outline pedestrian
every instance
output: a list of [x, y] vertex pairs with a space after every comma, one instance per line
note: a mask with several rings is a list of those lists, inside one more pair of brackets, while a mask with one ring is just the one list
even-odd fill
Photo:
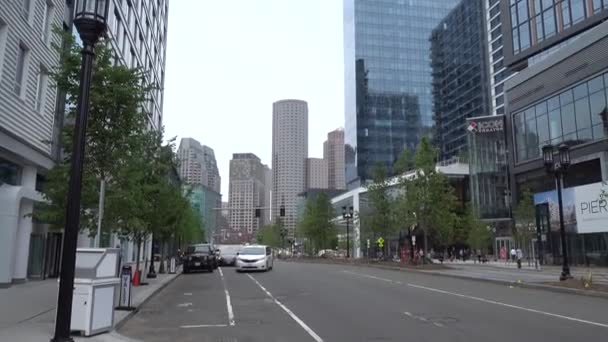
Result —
[[515, 262], [516, 261], [517, 253], [515, 248], [513, 247], [510, 252], [511, 260], [513, 262]]
[[459, 252], [460, 258], [464, 263], [464, 253], [463, 249], [460, 249]]
[[481, 249], [477, 249], [477, 259], [480, 264], [482, 261], [482, 254]]
[[505, 260], [505, 264], [507, 259], [506, 250], [504, 246], [503, 245], [500, 249], [500, 258], [503, 260]]
[[521, 265], [523, 257], [523, 253], [520, 247], [516, 250], [516, 254], [517, 264], [518, 269], [521, 269], [522, 265]]

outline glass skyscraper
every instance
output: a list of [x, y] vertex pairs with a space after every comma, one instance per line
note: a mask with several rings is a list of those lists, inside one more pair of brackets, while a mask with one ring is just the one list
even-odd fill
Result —
[[345, 157], [347, 182], [350, 188], [364, 183], [371, 178], [371, 171], [375, 164], [381, 163], [389, 170], [404, 148], [414, 149], [422, 135], [430, 133], [433, 123], [432, 72], [430, 62], [430, 40], [431, 32], [459, 1], [455, 0], [344, 0], [345, 93]]

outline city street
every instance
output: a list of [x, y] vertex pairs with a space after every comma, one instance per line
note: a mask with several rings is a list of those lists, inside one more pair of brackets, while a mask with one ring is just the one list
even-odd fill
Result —
[[564, 294], [433, 275], [340, 265], [275, 262], [275, 270], [267, 273], [238, 274], [233, 268], [222, 268], [212, 274], [204, 273], [182, 275], [143, 306], [140, 311], [119, 330], [121, 334], [143, 341], [413, 341], [519, 341], [602, 340], [608, 333], [608, 300], [582, 296]]

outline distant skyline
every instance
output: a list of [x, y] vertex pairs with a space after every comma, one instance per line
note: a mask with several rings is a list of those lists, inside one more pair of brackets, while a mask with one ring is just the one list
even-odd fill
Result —
[[309, 157], [322, 157], [327, 133], [344, 125], [344, 74], [342, 1], [312, 0], [239, 0], [209, 1], [182, 0], [171, 2], [169, 9], [164, 114], [165, 138], [191, 137], [214, 149], [221, 177], [223, 201], [228, 198], [229, 163], [233, 153], [256, 153], [264, 164], [271, 165], [272, 122], [272, 103], [282, 99], [299, 99], [309, 102]]

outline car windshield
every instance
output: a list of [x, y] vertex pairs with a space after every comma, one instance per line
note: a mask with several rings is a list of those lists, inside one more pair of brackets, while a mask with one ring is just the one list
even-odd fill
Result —
[[249, 255], [265, 255], [265, 248], [263, 247], [246, 247], [241, 250], [240, 254]]
[[209, 245], [197, 245], [195, 246], [189, 246], [187, 250], [187, 253], [191, 254], [194, 253], [199, 253], [208, 254], [210, 253], [210, 249]]
[[220, 249], [221, 253], [225, 255], [235, 254], [239, 251], [240, 247], [241, 246], [221, 246]]

